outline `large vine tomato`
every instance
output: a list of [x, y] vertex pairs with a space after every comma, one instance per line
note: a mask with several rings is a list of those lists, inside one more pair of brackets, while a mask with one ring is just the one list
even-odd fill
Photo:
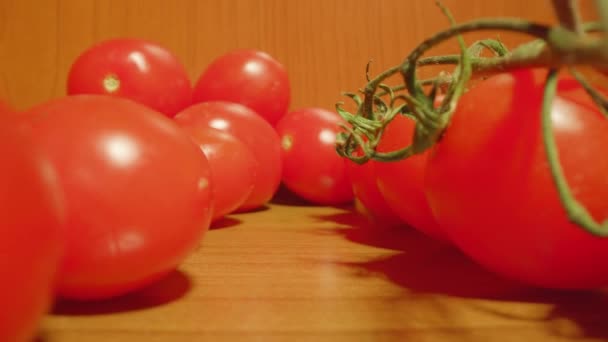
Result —
[[192, 85], [185, 68], [173, 53], [157, 43], [140, 39], [115, 38], [103, 41], [90, 47], [79, 55], [73, 63], [69, 72], [67, 84], [67, 93], [71, 95], [78, 94], [102, 94], [127, 98], [148, 106], [170, 117], [191, 104], [192, 100]]
[[[569, 222], [557, 195], [556, 189], [549, 172], [545, 149], [541, 139], [541, 101], [545, 71], [525, 69], [495, 76], [479, 83], [462, 96], [449, 126], [429, 157], [426, 176], [426, 193], [436, 219], [452, 241], [475, 260], [495, 272], [533, 285], [554, 288], [592, 288], [608, 285], [608, 239], [596, 237]], [[552, 106], [553, 129], [565, 175], [574, 195], [585, 205], [596, 220], [605, 220], [608, 216], [608, 123], [578, 84], [572, 78], [562, 75], [558, 85], [558, 95]]]
[[38, 329], [39, 324], [54, 300], [55, 280], [65, 243], [63, 227], [63, 206], [61, 190], [57, 186], [55, 175], [52, 167], [33, 143], [31, 137], [18, 123], [5, 117], [0, 117], [0, 259], [0, 337], [0, 341], [11, 341], [20, 342], [31, 341]]
[[84, 299], [108, 298], [139, 289], [172, 271], [197, 247], [210, 224], [211, 214], [211, 186], [208, 162], [192, 139], [174, 122], [160, 113], [130, 100], [100, 95], [80, 95], [60, 98], [38, 105], [24, 114], [34, 131], [37, 144], [42, 147], [57, 170], [59, 182], [64, 191], [66, 199], [68, 243], [59, 278], [58, 293], [65, 298]]

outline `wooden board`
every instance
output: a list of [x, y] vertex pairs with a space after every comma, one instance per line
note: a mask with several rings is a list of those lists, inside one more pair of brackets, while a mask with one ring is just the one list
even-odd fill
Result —
[[200, 249], [186, 261], [181, 269], [162, 281], [140, 292], [112, 301], [89, 303], [60, 302], [44, 322], [40, 342], [233, 341], [572, 341], [608, 341], [608, 297], [602, 293], [566, 293], [526, 288], [488, 273], [449, 246], [437, 243], [406, 227], [387, 229], [371, 226], [368, 221], [348, 208], [307, 206], [280, 195], [277, 200], [262, 211], [232, 216], [208, 232]]

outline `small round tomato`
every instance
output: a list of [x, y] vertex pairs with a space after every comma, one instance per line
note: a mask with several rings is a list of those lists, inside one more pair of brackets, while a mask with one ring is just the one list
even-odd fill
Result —
[[[405, 223], [438, 240], [446, 240], [446, 236], [436, 221], [426, 198], [424, 184], [424, 177], [428, 156], [428, 151], [406, 159], [394, 162], [375, 162], [376, 179], [379, 190], [388, 205]], [[415, 124], [413, 120], [403, 115], [398, 115], [388, 124], [384, 131], [377, 149], [381, 152], [387, 152], [403, 148], [411, 144]]]
[[258, 167], [258, 162], [249, 148], [237, 138], [225, 132], [209, 127], [191, 126], [182, 123], [184, 129], [199, 145], [209, 162], [211, 174], [213, 197], [213, 222], [236, 210], [247, 200], [254, 188]]
[[355, 208], [375, 224], [388, 227], [402, 225], [402, 221], [390, 207], [380, 192], [377, 184], [376, 167], [376, 163], [370, 160], [364, 164], [358, 164], [348, 159], [345, 159], [347, 170], [347, 175], [352, 185], [356, 203]]
[[61, 192], [57, 186], [53, 169], [33, 143], [31, 138], [16, 122], [0, 117], [0, 230], [1, 234], [0, 245], [0, 308], [0, 341], [29, 341], [33, 339], [43, 317], [49, 310], [54, 300], [54, 285], [65, 242], [63, 227], [63, 206]]
[[258, 163], [258, 171], [256, 176], [253, 190], [244, 203], [239, 207], [238, 211], [245, 211], [255, 209], [263, 206], [272, 199], [280, 184], [281, 172], [280, 145], [279, 137], [273, 127], [252, 110], [240, 104], [220, 101], [213, 101], [194, 105], [179, 113], [174, 119], [179, 125], [206, 128], [210, 127], [220, 130], [232, 135], [248, 146]]
[[[541, 103], [545, 72], [526, 69], [497, 75], [479, 83], [462, 96], [449, 126], [429, 157], [426, 178], [426, 194], [437, 220], [453, 242], [476, 261], [491, 271], [535, 286], [570, 289], [602, 287], [608, 285], [608, 273], [605, 262], [608, 258], [608, 239], [594, 236], [569, 221], [559, 200], [549, 169], [541, 132]], [[560, 76], [557, 97], [553, 103], [551, 115], [553, 130], [565, 175], [574, 195], [597, 221], [608, 218], [608, 157], [608, 122], [578, 84], [569, 76]]]
[[252, 109], [274, 126], [287, 112], [290, 102], [290, 85], [287, 72], [283, 65], [266, 52], [249, 49], [240, 49], [232, 51], [220, 56], [210, 63], [200, 76], [194, 88], [194, 102], [221, 101], [240, 103]]
[[67, 91], [68, 95], [79, 94], [102, 94], [127, 98], [136, 101], [171, 117], [192, 103], [192, 84], [184, 67], [173, 53], [156, 43], [139, 39], [129, 39], [123, 38], [106, 40], [92, 46], [79, 55], [70, 68], [67, 83]]
[[321, 108], [304, 108], [289, 113], [277, 124], [276, 129], [281, 138], [283, 167], [282, 180], [285, 186], [291, 191], [302, 198], [316, 204], [329, 205], [346, 203], [353, 200], [352, 186], [347, 176], [345, 161], [336, 153], [336, 134], [341, 131], [340, 124], [346, 123], [337, 113]]
[[77, 299], [99, 299], [125, 294], [147, 285], [174, 270], [199, 244], [210, 224], [211, 212], [210, 166], [201, 150], [176, 123], [162, 114], [130, 100], [100, 95], [78, 95], [56, 99], [30, 109], [24, 116], [32, 126], [37, 144], [42, 147], [57, 170], [58, 180], [65, 193], [67, 217], [68, 245], [59, 276], [58, 293], [63, 297]]

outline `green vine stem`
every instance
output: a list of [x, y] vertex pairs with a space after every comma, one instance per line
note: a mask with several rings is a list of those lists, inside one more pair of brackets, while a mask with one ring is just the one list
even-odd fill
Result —
[[557, 189], [560, 200], [570, 220], [582, 228], [595, 235], [604, 237], [608, 236], [608, 219], [604, 219], [603, 223], [599, 223], [593, 218], [582, 204], [575, 199], [565, 178], [559, 158], [559, 154], [552, 131], [551, 107], [556, 94], [558, 75], [558, 69], [552, 68], [548, 73], [545, 85], [542, 106], [542, 131], [543, 141], [546, 151], [550, 171]]
[[[576, 71], [575, 66], [589, 66], [602, 70], [608, 70], [608, 34], [602, 34], [599, 38], [585, 33], [608, 30], [608, 0], [594, 0], [600, 15], [600, 23], [583, 23], [580, 17], [577, 0], [552, 0], [560, 25], [549, 26], [516, 18], [481, 19], [456, 25], [448, 10], [438, 3], [441, 9], [450, 21], [451, 27], [430, 37], [419, 44], [400, 65], [385, 70], [372, 79], [369, 78], [369, 63], [366, 70], [367, 84], [361, 91], [363, 98], [353, 93], [345, 94], [357, 103], [357, 112], [352, 114], [342, 108], [342, 103], [335, 104], [337, 111], [348, 123], [344, 132], [339, 133], [336, 149], [339, 154], [358, 163], [364, 163], [371, 159], [387, 162], [403, 159], [424, 151], [434, 145], [448, 125], [460, 96], [470, 80], [521, 68], [551, 68], [546, 86], [543, 107], [543, 134], [552, 175], [563, 205], [572, 221], [591, 233], [602, 236], [608, 236], [608, 220], [601, 224], [594, 221], [586, 210], [572, 195], [562, 173], [559, 158], [551, 132], [551, 124], [547, 112], [555, 94], [555, 72], [566, 65], [608, 119], [608, 99], [597, 91]], [[381, 152], [375, 151], [385, 128], [395, 116], [401, 114], [411, 116], [415, 121], [415, 133], [410, 145], [395, 151]], [[493, 40], [477, 41], [467, 49], [462, 38], [463, 33], [483, 30], [501, 30], [526, 34], [536, 39], [509, 51], [500, 42]], [[458, 40], [461, 52], [457, 55], [422, 57], [431, 48], [455, 36]], [[457, 65], [452, 75], [444, 72], [433, 78], [422, 80], [417, 79], [417, 68], [430, 65], [450, 65]], [[386, 79], [399, 73], [403, 80], [403, 84], [391, 87], [383, 83]], [[437, 107], [436, 96], [441, 88], [444, 93], [443, 99]], [[494, 53], [491, 57], [482, 57], [484, 49]]]

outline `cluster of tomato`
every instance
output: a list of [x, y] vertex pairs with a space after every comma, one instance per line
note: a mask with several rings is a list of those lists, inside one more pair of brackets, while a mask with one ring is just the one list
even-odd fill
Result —
[[333, 111], [313, 107], [289, 111], [291, 89], [286, 68], [266, 52], [251, 49], [235, 50], [218, 57], [207, 66], [195, 83], [190, 81], [184, 67], [171, 52], [155, 43], [137, 39], [112, 39], [95, 45], [84, 51], [72, 64], [68, 77], [66, 94], [17, 113], [7, 107], [0, 109], [0, 149], [3, 154], [0, 182], [0, 201], [3, 238], [0, 243], [2, 279], [7, 279], [0, 294], [0, 341], [25, 341], [34, 333], [37, 323], [50, 308], [56, 297], [77, 300], [107, 299], [137, 290], [171, 273], [199, 245], [209, 227], [230, 213], [251, 211], [266, 205], [273, 197], [282, 183], [307, 200], [321, 204], [340, 203], [352, 200], [352, 191], [345, 175], [345, 162], [336, 154], [334, 143], [342, 119]]
[[[361, 166], [362, 177], [373, 181], [355, 183], [356, 195], [371, 212], [387, 221], [403, 221], [436, 239], [455, 246], [487, 269], [525, 284], [547, 288], [572, 289], [591, 289], [608, 286], [608, 274], [605, 261], [608, 257], [608, 239], [591, 234], [569, 220], [552, 177], [542, 137], [541, 109], [546, 73], [545, 69], [522, 69], [503, 73], [472, 84], [460, 99], [450, 123], [437, 144], [421, 154], [394, 162], [369, 162]], [[551, 106], [552, 133], [556, 141], [560, 162], [572, 193], [598, 223], [608, 218], [608, 121], [580, 84], [565, 72], [560, 74], [556, 97]], [[395, 151], [406, 147], [411, 143], [414, 132], [414, 121], [406, 116], [397, 116], [385, 129], [376, 150], [383, 152]], [[596, 87], [606, 83], [604, 78], [596, 77]]]

